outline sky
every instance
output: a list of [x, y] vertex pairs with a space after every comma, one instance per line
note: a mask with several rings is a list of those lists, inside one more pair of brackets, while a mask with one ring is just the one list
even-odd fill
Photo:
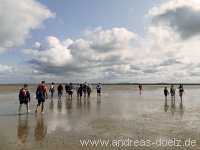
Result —
[[200, 2], [197, 0], [98, 0], [61, 0], [57, 1], [41, 0], [0, 0], [0, 83], [36, 83], [45, 80], [48, 82], [107, 82], [111, 83], [128, 82], [182, 82], [195, 83], [200, 82], [200, 53], [199, 49], [200, 45]]

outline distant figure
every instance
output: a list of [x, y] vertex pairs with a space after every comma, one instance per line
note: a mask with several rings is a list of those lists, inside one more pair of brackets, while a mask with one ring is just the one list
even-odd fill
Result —
[[175, 89], [173, 85], [171, 85], [170, 90], [171, 97], [172, 101], [175, 101]]
[[69, 89], [68, 93], [71, 100], [72, 100], [73, 92], [73, 88], [74, 88], [72, 83], [69, 84]]
[[53, 98], [55, 90], [55, 89], [54, 85], [56, 85], [52, 82], [50, 86], [49, 91], [51, 94], [51, 100]]
[[169, 93], [168, 89], [167, 88], [166, 86], [164, 89], [165, 102], [165, 106], [167, 106], [167, 97]]
[[90, 85], [87, 85], [87, 95], [89, 99], [92, 89]]
[[142, 84], [140, 84], [138, 85], [139, 89], [140, 95], [142, 94], [142, 90], [143, 90]]
[[166, 86], [164, 89], [165, 100], [167, 100], [167, 95], [168, 97], [169, 92]]
[[81, 83], [80, 86], [78, 88], [77, 94], [79, 95], [77, 95], [80, 100], [81, 100], [83, 92], [83, 85]]
[[27, 113], [29, 112], [29, 108], [30, 96], [30, 92], [28, 90], [28, 85], [26, 84], [25, 83], [22, 89], [20, 89], [19, 94], [19, 100], [20, 104], [19, 107], [18, 112], [20, 115], [21, 108], [23, 103], [24, 104], [26, 105]]
[[60, 100], [63, 94], [63, 88], [62, 84], [59, 84], [57, 88], [58, 96], [59, 100]]
[[97, 96], [101, 96], [101, 92], [102, 88], [101, 83], [98, 83], [96, 87], [97, 92]]
[[86, 81], [83, 85], [83, 91], [84, 97], [86, 97], [87, 89], [87, 84]]
[[78, 90], [80, 86], [81, 85], [77, 85], [75, 86], [77, 98], [79, 95]]
[[70, 87], [68, 83], [66, 83], [65, 86], [65, 91], [68, 96], [69, 94]]
[[37, 104], [35, 112], [37, 113], [38, 108], [42, 103], [41, 110], [42, 114], [44, 111], [44, 104], [45, 100], [47, 97], [47, 88], [45, 84], [45, 81], [42, 81], [41, 84], [38, 85], [36, 92], [36, 99], [38, 100], [38, 104]]
[[180, 83], [178, 90], [179, 88], [179, 94], [181, 101], [181, 105], [182, 103], [182, 98], [184, 91], [183, 85], [181, 84]]

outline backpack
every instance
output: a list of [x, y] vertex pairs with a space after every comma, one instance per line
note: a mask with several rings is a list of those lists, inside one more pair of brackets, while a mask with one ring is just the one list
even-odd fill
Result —
[[46, 87], [42, 86], [39, 86], [36, 91], [36, 98], [39, 99], [45, 99], [45, 93], [44, 88]]
[[20, 88], [19, 95], [19, 100], [24, 100], [26, 97], [26, 92], [23, 87], [21, 90]]

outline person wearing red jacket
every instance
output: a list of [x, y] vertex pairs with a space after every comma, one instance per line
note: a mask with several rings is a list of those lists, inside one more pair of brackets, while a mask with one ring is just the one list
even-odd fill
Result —
[[43, 114], [44, 110], [44, 105], [45, 99], [48, 97], [47, 90], [48, 92], [47, 87], [45, 84], [45, 81], [42, 81], [41, 84], [38, 85], [36, 92], [36, 99], [38, 100], [38, 104], [37, 104], [35, 112], [37, 113], [38, 108], [41, 104], [41, 111]]

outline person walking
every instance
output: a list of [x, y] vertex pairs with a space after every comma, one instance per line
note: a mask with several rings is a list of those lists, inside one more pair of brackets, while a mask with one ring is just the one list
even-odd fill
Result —
[[28, 89], [28, 85], [26, 84], [24, 84], [23, 88], [20, 89], [19, 94], [19, 100], [20, 104], [18, 109], [18, 113], [20, 114], [22, 105], [25, 104], [26, 106], [27, 114], [29, 111], [29, 103], [31, 98], [30, 97], [30, 93]]
[[37, 113], [39, 105], [40, 106], [41, 104], [41, 113], [45, 112], [44, 111], [44, 105], [45, 99], [48, 97], [47, 94], [48, 96], [47, 92], [47, 88], [45, 84], [45, 81], [41, 81], [41, 84], [38, 85], [36, 92], [36, 99], [38, 100], [38, 104], [37, 104], [35, 112]]
[[87, 88], [87, 95], [89, 99], [90, 97], [90, 96], [92, 89], [90, 85], [88, 83]]
[[165, 106], [167, 106], [167, 96], [169, 95], [169, 91], [168, 91], [167, 87], [164, 87], [164, 91], [165, 101]]
[[73, 90], [74, 88], [72, 83], [69, 84], [69, 89], [68, 93], [71, 100], [72, 100], [73, 92]]
[[60, 101], [63, 94], [63, 88], [62, 84], [58, 84], [60, 85], [57, 87], [58, 97]]
[[183, 85], [181, 84], [180, 83], [178, 90], [179, 88], [179, 94], [181, 102], [182, 105], [182, 101], [184, 90]]
[[51, 94], [51, 98], [52, 100], [54, 95], [55, 89], [54, 85], [56, 85], [52, 82], [50, 86], [49, 91]]
[[101, 83], [98, 83], [96, 87], [97, 92], [97, 96], [101, 96], [101, 92], [102, 88]]
[[142, 84], [139, 84], [138, 87], [139, 87], [139, 91], [140, 95], [142, 95], [142, 91], [143, 89]]
[[80, 86], [78, 88], [77, 93], [77, 97], [79, 101], [80, 99], [80, 102], [82, 97], [83, 91], [83, 85], [81, 83]]
[[175, 90], [174, 85], [171, 85], [170, 89], [171, 99], [175, 101], [175, 92], [176, 94]]

